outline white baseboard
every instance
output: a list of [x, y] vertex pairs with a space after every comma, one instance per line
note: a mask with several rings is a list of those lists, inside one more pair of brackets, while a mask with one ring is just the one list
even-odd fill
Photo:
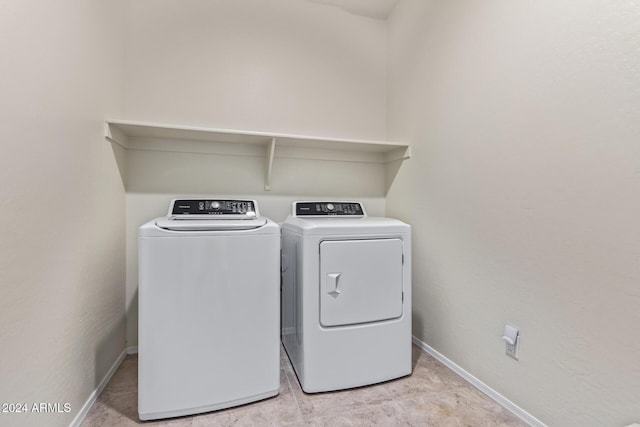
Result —
[[129, 355], [133, 354], [137, 354], [138, 352], [138, 346], [131, 346], [126, 348], [126, 353]]
[[100, 394], [106, 386], [128, 353], [124, 349], [95, 389], [71, 423], [69, 427], [79, 427], [84, 420], [87, 414], [97, 399]]
[[472, 385], [492, 399], [526, 423], [533, 427], [546, 427], [545, 424], [523, 409], [518, 406], [502, 395], [449, 359], [430, 346], [414, 336], [413, 337], [414, 344], [426, 352], [445, 365]]

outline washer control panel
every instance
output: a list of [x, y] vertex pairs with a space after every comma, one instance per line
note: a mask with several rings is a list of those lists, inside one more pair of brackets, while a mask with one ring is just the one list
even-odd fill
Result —
[[169, 216], [213, 215], [228, 216], [235, 218], [241, 217], [254, 218], [258, 215], [257, 204], [252, 200], [239, 200], [205, 199], [177, 199], [172, 201]]
[[348, 217], [365, 217], [366, 215], [364, 208], [360, 202], [348, 202], [340, 201], [336, 202], [328, 201], [319, 201], [317, 202], [294, 202], [293, 215], [297, 217], [325, 217], [329, 216]]

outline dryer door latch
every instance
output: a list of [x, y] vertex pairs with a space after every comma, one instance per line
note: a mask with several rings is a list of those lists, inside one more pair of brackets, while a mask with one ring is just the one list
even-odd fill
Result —
[[339, 280], [341, 273], [327, 273], [327, 279], [326, 283], [327, 287], [327, 293], [336, 299], [342, 292], [338, 289]]

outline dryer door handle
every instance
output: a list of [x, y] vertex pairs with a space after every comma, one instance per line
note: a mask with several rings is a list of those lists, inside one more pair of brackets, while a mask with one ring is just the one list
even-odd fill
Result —
[[336, 299], [341, 293], [338, 287], [339, 285], [339, 280], [342, 273], [328, 273], [326, 283], [327, 289], [327, 293]]

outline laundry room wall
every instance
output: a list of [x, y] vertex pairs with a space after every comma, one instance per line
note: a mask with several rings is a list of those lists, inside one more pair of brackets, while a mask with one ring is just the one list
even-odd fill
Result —
[[135, 0], [129, 1], [127, 49], [126, 114], [128, 119], [221, 128], [354, 138], [384, 139], [386, 135], [384, 82], [386, 70], [385, 40], [386, 22], [350, 14], [339, 8], [306, 0]]
[[[640, 342], [637, 338], [640, 321], [640, 226], [640, 140], [640, 1], [613, 2], [604, 0], [538, 1], [402, 0], [390, 20], [389, 137], [413, 143], [413, 158], [401, 168], [387, 196], [387, 213], [413, 224], [414, 260], [414, 335], [544, 423], [553, 426], [623, 426], [640, 419]], [[520, 361], [507, 358], [501, 335], [507, 321], [521, 328]]]
[[[339, 7], [305, 0], [135, 0], [128, 3], [125, 115], [126, 120], [191, 126], [353, 139], [386, 140], [386, 22], [349, 13]], [[165, 214], [171, 197], [184, 195], [252, 197], [257, 199], [263, 214], [277, 221], [285, 219], [293, 200], [338, 198], [363, 200], [372, 214], [383, 215], [386, 188], [384, 164], [342, 160], [287, 158], [276, 148], [271, 192], [264, 191], [264, 156], [190, 153], [174, 147], [171, 151], [128, 150], [124, 163], [127, 191], [127, 335], [128, 346], [137, 346], [137, 229], [144, 222]]]
[[2, 57], [0, 88], [0, 208], [2, 220], [0, 226], [0, 401], [0, 426], [68, 426], [125, 350], [125, 194], [116, 159], [122, 154], [103, 141], [104, 117], [122, 113], [124, 46], [124, 5], [123, 1], [73, 0], [55, 1], [0, 2], [0, 50]]

